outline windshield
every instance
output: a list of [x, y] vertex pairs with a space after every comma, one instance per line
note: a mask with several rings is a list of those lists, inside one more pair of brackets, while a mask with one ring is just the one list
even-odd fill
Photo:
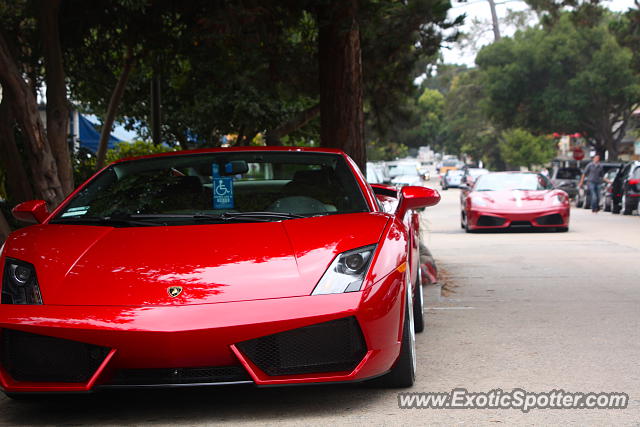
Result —
[[556, 175], [556, 179], [575, 180], [579, 180], [581, 176], [581, 171], [578, 169], [559, 169]]
[[489, 191], [512, 190], [542, 190], [551, 188], [551, 185], [545, 177], [539, 174], [527, 173], [499, 173], [493, 174], [489, 173], [479, 177], [474, 188], [475, 191]]
[[254, 221], [279, 220], [309, 216], [369, 211], [368, 206], [352, 173], [341, 155], [318, 153], [256, 152], [224, 152], [167, 156], [129, 161], [112, 165], [94, 179], [65, 206], [51, 223], [72, 223], [100, 219], [95, 225], [103, 225], [105, 219], [114, 221], [133, 220], [129, 225], [138, 225], [142, 221], [165, 225], [198, 223], [208, 220], [233, 220]]
[[416, 164], [398, 164], [394, 165], [389, 165], [389, 174], [393, 177], [401, 175], [419, 175], [419, 171]]
[[468, 170], [469, 175], [475, 178], [481, 175], [486, 174], [489, 172], [487, 169], [477, 169], [473, 168]]

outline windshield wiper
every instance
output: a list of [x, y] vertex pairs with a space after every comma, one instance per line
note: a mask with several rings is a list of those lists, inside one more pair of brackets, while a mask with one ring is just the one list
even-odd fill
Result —
[[220, 214], [135, 214], [128, 215], [128, 218], [139, 219], [183, 219], [204, 220], [223, 221], [221, 222], [234, 221], [243, 221], [268, 222], [278, 220], [304, 218], [304, 216], [290, 213], [270, 212], [227, 212]]
[[292, 219], [303, 218], [306, 216], [291, 213], [273, 212], [265, 212], [257, 211], [255, 212], [227, 212], [222, 214], [221, 217], [224, 219], [249, 218], [278, 219]]
[[112, 217], [104, 216], [106, 217], [94, 216], [80, 216], [76, 217], [67, 217], [54, 219], [49, 222], [51, 224], [85, 224], [94, 225], [117, 226], [150, 226], [157, 225], [152, 221], [133, 220], [125, 217]]

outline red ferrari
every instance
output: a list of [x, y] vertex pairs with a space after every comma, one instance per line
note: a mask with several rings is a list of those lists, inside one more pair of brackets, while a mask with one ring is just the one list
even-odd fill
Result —
[[526, 172], [501, 172], [482, 175], [477, 179], [472, 188], [463, 188], [461, 194], [461, 227], [468, 232], [486, 229], [496, 229], [517, 228], [521, 227], [554, 229], [558, 231], [568, 231], [570, 212], [570, 205], [569, 198], [566, 192], [554, 188], [548, 179], [544, 175]]
[[18, 398], [44, 392], [86, 392], [104, 388], [238, 384], [275, 385], [371, 380], [393, 387], [412, 386], [416, 369], [414, 331], [423, 329], [418, 220], [415, 210], [437, 204], [441, 196], [432, 188], [405, 186], [400, 191], [369, 186], [353, 161], [338, 149], [246, 148], [170, 153], [125, 160], [109, 165], [81, 186], [50, 214], [43, 201], [26, 202], [13, 209], [17, 219], [39, 223], [14, 232], [0, 251], [2, 274], [0, 384], [7, 395]]

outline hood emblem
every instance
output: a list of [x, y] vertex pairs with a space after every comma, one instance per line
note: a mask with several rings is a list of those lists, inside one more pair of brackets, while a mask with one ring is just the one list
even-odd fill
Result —
[[176, 297], [182, 293], [183, 288], [179, 286], [172, 286], [168, 288], [167, 289], [168, 295], [171, 297]]

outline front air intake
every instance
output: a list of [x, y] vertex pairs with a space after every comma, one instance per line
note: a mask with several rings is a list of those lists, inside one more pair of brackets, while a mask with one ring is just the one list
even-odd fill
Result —
[[237, 344], [238, 349], [243, 353], [266, 374], [271, 376], [331, 372], [352, 371], [359, 363], [366, 353], [366, 344], [361, 330], [355, 317], [348, 317], [262, 337], [242, 342]]
[[219, 366], [215, 367], [175, 368], [157, 368], [135, 369], [126, 369], [118, 371], [114, 378], [108, 385], [132, 386], [139, 385], [165, 385], [198, 384], [233, 383], [246, 382], [251, 382], [251, 379], [245, 370], [240, 366]]
[[109, 352], [108, 348], [80, 342], [8, 329], [2, 329], [2, 350], [1, 359], [3, 367], [15, 381], [32, 382], [48, 382], [81, 383], [87, 382], [98, 368]]
[[503, 218], [491, 216], [483, 215], [481, 216], [480, 216], [477, 222], [477, 226], [501, 226], [507, 221]]
[[562, 216], [559, 214], [549, 214], [551, 215], [547, 215], [541, 216], [537, 218], [536, 219], [537, 224], [542, 225], [562, 225], [564, 222]]

